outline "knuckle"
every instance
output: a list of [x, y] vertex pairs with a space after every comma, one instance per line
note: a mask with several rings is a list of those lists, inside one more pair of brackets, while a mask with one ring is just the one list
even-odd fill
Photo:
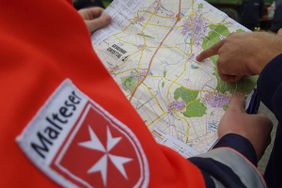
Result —
[[224, 50], [224, 46], [222, 47], [218, 50], [218, 55], [221, 56], [223, 54]]

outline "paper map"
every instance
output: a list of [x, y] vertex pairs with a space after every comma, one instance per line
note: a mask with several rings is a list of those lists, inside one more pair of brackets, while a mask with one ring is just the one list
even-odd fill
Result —
[[110, 26], [95, 33], [92, 39], [94, 48], [108, 70], [142, 118], [157, 141], [177, 151], [185, 157], [190, 157], [207, 151], [217, 139], [217, 129], [220, 120], [229, 104], [231, 94], [237, 89], [246, 94], [250, 93], [255, 84], [255, 80], [245, 79], [239, 84], [229, 85], [220, 80], [216, 68], [216, 57], [211, 58], [202, 63], [196, 62], [195, 58], [201, 51], [210, 47], [233, 32], [242, 32], [247, 30], [223, 13], [204, 1], [198, 0], [115, 0], [106, 10], [113, 18], [113, 22]]

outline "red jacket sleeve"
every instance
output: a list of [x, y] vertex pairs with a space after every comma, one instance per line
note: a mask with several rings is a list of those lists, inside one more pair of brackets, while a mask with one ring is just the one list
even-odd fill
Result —
[[[0, 82], [1, 88], [0, 103], [2, 108], [0, 118], [0, 150], [1, 176], [0, 187], [52, 187], [74, 185], [79, 185], [78, 181], [85, 186], [94, 184], [105, 185], [112, 182], [112, 186], [119, 187], [120, 181], [136, 181], [136, 185], [140, 185], [152, 187], [204, 187], [204, 181], [201, 172], [195, 165], [183, 158], [177, 153], [156, 143], [144, 123], [125, 97], [99, 60], [95, 54], [92, 48], [88, 31], [82, 20], [77, 13], [66, 1], [56, 0], [40, 1], [36, 0], [22, 1], [11, 0], [2, 2], [0, 8], [0, 65]], [[67, 129], [62, 125], [68, 125], [74, 117], [78, 109], [84, 109], [77, 118], [81, 117], [85, 123], [89, 113], [98, 122], [107, 122], [112, 125], [103, 129], [102, 124], [97, 127], [92, 124], [82, 125], [79, 121], [74, 123], [85, 127], [82, 140], [73, 146], [81, 150], [78, 151], [101, 152], [99, 154], [92, 154], [94, 161], [88, 163], [83, 158], [81, 152], [77, 152], [66, 159], [65, 163], [53, 163], [53, 158], [46, 153], [57, 151], [54, 147], [59, 139], [64, 147], [68, 140], [61, 139], [61, 131]], [[138, 168], [133, 168], [132, 173], [127, 173], [129, 166], [134, 163], [134, 159], [141, 161]], [[135, 142], [137, 149], [133, 150], [120, 145]], [[143, 154], [136, 158], [130, 157], [129, 151], [138, 153], [142, 148]], [[126, 140], [126, 134], [121, 134], [123, 129], [128, 131], [128, 135], [134, 135]], [[71, 80], [67, 86], [59, 87], [66, 79]], [[81, 165], [90, 166], [87, 170], [79, 172]], [[99, 146], [91, 146], [90, 139], [96, 140]], [[16, 137], [20, 135], [20, 147], [16, 142]], [[42, 173], [39, 169], [46, 169], [50, 171]], [[70, 163], [73, 168], [63, 168]], [[24, 155], [20, 148], [27, 148]], [[121, 155], [113, 154], [109, 152], [117, 152]], [[98, 128], [102, 133], [98, 135], [97, 131]], [[28, 134], [21, 134], [24, 129]], [[107, 168], [114, 168], [108, 173]], [[72, 138], [71, 134], [64, 138]], [[62, 170], [56, 170], [59, 165]], [[131, 180], [131, 175], [137, 179]], [[113, 127], [120, 125], [120, 129]], [[85, 176], [91, 179], [84, 180]], [[66, 95], [60, 95], [67, 91]], [[84, 107], [80, 108], [83, 102]], [[115, 171], [117, 175], [111, 173]], [[84, 173], [84, 177], [79, 173]]]

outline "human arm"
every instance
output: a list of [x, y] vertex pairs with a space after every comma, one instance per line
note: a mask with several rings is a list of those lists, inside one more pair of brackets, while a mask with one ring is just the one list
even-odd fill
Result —
[[111, 16], [107, 15], [109, 14], [104, 13], [104, 9], [97, 7], [90, 7], [92, 8], [87, 8], [79, 10], [78, 12], [83, 19], [90, 33], [92, 33], [110, 24], [111, 22]]
[[246, 76], [259, 74], [262, 70], [271, 60], [282, 52], [282, 37], [278, 35], [273, 34], [264, 32], [256, 32], [252, 33], [234, 33], [225, 39], [224, 39], [210, 48], [204, 51], [198, 55], [197, 60], [202, 61], [205, 59], [214, 55], [219, 55], [218, 59], [217, 64], [219, 74], [221, 78], [225, 81], [231, 82], [235, 82]]
[[262, 115], [249, 115], [244, 112], [244, 101], [242, 96], [234, 95], [230, 104], [229, 108], [221, 121], [218, 131], [219, 141], [212, 150], [202, 155], [189, 159], [200, 168], [206, 180], [206, 184], [210, 187], [222, 185], [226, 187], [242, 187], [243, 185], [247, 187], [259, 187], [264, 185], [263, 181], [259, 173], [255, 167], [269, 142], [269, 138], [272, 125], [271, 121]]

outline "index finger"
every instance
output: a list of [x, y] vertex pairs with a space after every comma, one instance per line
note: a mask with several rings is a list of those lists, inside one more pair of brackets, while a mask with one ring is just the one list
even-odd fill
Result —
[[218, 54], [218, 50], [221, 48], [224, 43], [224, 40], [221, 40], [221, 41], [217, 43], [210, 48], [201, 52], [196, 58], [196, 60], [200, 62], [207, 58]]

